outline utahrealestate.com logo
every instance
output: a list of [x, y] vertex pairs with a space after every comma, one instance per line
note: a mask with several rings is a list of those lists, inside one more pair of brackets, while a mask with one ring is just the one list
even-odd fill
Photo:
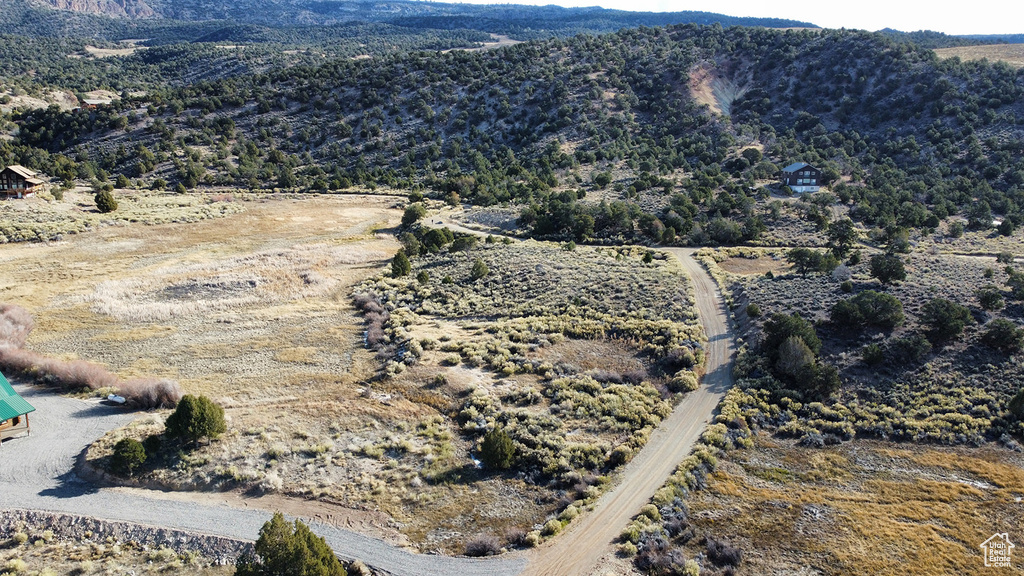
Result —
[[1010, 541], [1007, 533], [996, 533], [980, 545], [984, 553], [984, 563], [986, 567], [1003, 567], [1007, 568], [1011, 567], [1011, 556], [1012, 550], [1015, 546]]

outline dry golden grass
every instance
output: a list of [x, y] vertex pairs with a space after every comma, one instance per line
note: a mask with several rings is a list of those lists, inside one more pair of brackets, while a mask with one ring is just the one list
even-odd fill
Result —
[[958, 56], [961, 60], [977, 60], [986, 59], [990, 61], [1001, 61], [1015, 67], [1024, 67], [1024, 44], [999, 44], [995, 45], [966, 46], [934, 49], [934, 51], [939, 57], [944, 59]]
[[[835, 447], [811, 451], [760, 434], [753, 449], [732, 452], [709, 479], [708, 490], [693, 493], [688, 502], [694, 524], [704, 533], [732, 541], [742, 549], [745, 557], [738, 574], [768, 574], [799, 573], [813, 567], [825, 574], [908, 574], [934, 576], [983, 572], [983, 559], [978, 545], [996, 531], [1014, 534], [1020, 525], [1020, 498], [1024, 483], [1024, 457], [1001, 447], [963, 448], [912, 446], [857, 440]], [[1022, 574], [1019, 562], [1007, 574]], [[696, 552], [700, 542], [691, 542], [692, 552]]]
[[[138, 223], [103, 227], [50, 244], [28, 243], [6, 245], [3, 251], [0, 294], [34, 314], [37, 327], [26, 347], [54, 357], [97, 360], [122, 377], [145, 375], [177, 379], [188, 393], [208, 395], [225, 403], [232, 428], [224, 440], [195, 452], [181, 470], [172, 467], [157, 474], [156, 479], [171, 486], [230, 486], [239, 481], [262, 483], [268, 489], [308, 495], [330, 495], [332, 485], [342, 486], [334, 500], [362, 504], [388, 499], [373, 492], [386, 461], [371, 465], [353, 464], [347, 445], [380, 442], [399, 419], [415, 423], [431, 411], [408, 401], [385, 403], [361, 393], [361, 382], [372, 377], [378, 363], [362, 346], [363, 319], [353, 310], [349, 296], [352, 285], [380, 271], [398, 245], [390, 236], [377, 236], [375, 229], [396, 224], [401, 213], [395, 197], [271, 197], [236, 203], [239, 210], [218, 219], [148, 225]], [[101, 458], [117, 438], [130, 433], [140, 437], [160, 431], [162, 417], [151, 423], [146, 418], [132, 430], [116, 431], [95, 446], [89, 458]], [[366, 475], [366, 483], [349, 481]]]

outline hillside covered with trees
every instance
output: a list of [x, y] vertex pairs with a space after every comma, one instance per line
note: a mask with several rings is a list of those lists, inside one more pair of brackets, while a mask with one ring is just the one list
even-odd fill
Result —
[[[974, 226], [989, 226], [994, 214], [1018, 224], [1022, 221], [1024, 74], [1005, 65], [937, 59], [931, 51], [878, 34], [849, 31], [785, 31], [757, 28], [684, 25], [535, 41], [484, 52], [403, 52], [366, 59], [337, 58], [155, 90], [94, 110], [39, 110], [13, 116], [19, 136], [2, 147], [2, 157], [66, 179], [121, 176], [164, 185], [340, 190], [359, 185], [400, 187], [484, 205], [512, 203], [522, 207], [521, 226], [537, 237], [700, 244], [756, 241], [773, 214], [756, 206], [780, 167], [797, 160], [817, 165], [856, 221], [879, 228], [934, 228], [945, 218], [961, 214]], [[729, 87], [730, 101], [700, 100], [702, 82]], [[160, 60], [152, 49], [109, 64], [131, 70], [141, 59]]]

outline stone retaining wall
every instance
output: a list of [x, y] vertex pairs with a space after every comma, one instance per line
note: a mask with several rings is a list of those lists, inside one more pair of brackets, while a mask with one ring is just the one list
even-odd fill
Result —
[[16, 532], [27, 530], [31, 537], [45, 530], [51, 530], [57, 539], [64, 540], [105, 542], [109, 537], [120, 543], [132, 543], [140, 547], [155, 549], [162, 547], [170, 548], [180, 555], [189, 552], [198, 554], [217, 565], [233, 564], [239, 555], [252, 548], [252, 542], [199, 534], [171, 529], [65, 514], [26, 510], [2, 510], [0, 514], [0, 539], [11, 539]]

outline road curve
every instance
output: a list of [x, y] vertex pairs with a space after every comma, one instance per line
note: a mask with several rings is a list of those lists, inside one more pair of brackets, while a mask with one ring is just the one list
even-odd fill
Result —
[[[126, 424], [139, 415], [97, 402], [64, 397], [38, 388], [15, 384], [15, 389], [37, 409], [30, 416], [32, 435], [7, 441], [0, 446], [0, 509], [25, 509], [68, 513], [245, 540], [255, 540], [261, 525], [271, 517], [271, 511], [235, 508], [224, 504], [214, 505], [186, 500], [148, 497], [145, 490], [128, 491], [96, 487], [78, 477], [74, 470], [75, 461], [87, 446], [111, 429]], [[310, 520], [309, 525], [343, 558], [359, 560], [395, 576], [442, 576], [455, 575], [503, 576], [520, 573], [527, 560], [511, 556], [484, 560], [415, 554], [378, 539]]]
[[679, 463], [687, 456], [727, 391], [733, 385], [732, 370], [736, 347], [728, 319], [728, 312], [716, 285], [707, 273], [692, 257], [694, 249], [668, 249], [678, 259], [694, 283], [697, 307], [708, 338], [706, 373], [699, 388], [687, 394], [651, 436], [647, 444], [618, 474], [620, 481], [612, 490], [601, 497], [592, 511], [586, 514], [566, 532], [532, 554], [523, 576], [583, 576], [591, 573], [597, 561], [612, 550], [612, 542], [671, 475]]
[[[342, 558], [359, 560], [395, 576], [502, 576], [519, 574], [563, 576], [584, 575], [592, 570], [596, 561], [610, 551], [613, 540], [687, 455], [725, 393], [731, 387], [735, 340], [729, 328], [727, 310], [714, 282], [692, 258], [692, 249], [669, 249], [694, 281], [697, 307], [708, 338], [706, 374], [699, 389], [686, 395], [668, 418], [655, 430], [646, 446], [617, 474], [621, 482], [598, 500], [594, 508], [551, 543], [529, 553], [482, 559], [475, 559], [416, 554], [363, 534], [315, 522], [309, 523]], [[0, 509], [25, 509], [62, 512], [252, 541], [272, 512], [150, 496], [144, 490], [127, 491], [96, 487], [76, 476], [75, 461], [90, 444], [109, 430], [125, 425], [138, 415], [100, 403], [64, 397], [33, 387], [15, 384], [15, 388], [38, 409], [31, 415], [32, 435], [0, 444]]]

